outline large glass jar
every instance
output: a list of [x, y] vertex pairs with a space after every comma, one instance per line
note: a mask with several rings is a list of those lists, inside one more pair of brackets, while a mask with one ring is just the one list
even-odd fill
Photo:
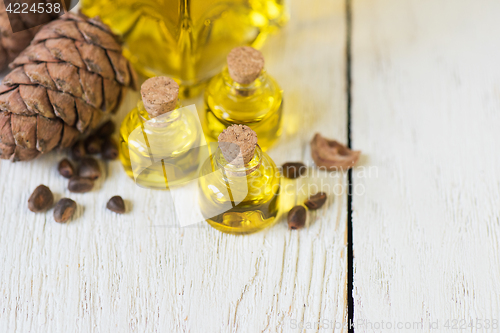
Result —
[[82, 0], [82, 12], [89, 16], [99, 15], [104, 22], [111, 26], [114, 32], [124, 37], [125, 45], [125, 54], [140, 72], [146, 76], [167, 75], [179, 81], [182, 94], [187, 97], [200, 93], [200, 84], [219, 72], [224, 64], [226, 55], [236, 46], [247, 45], [258, 47], [262, 44], [266, 36], [286, 21], [283, 5], [284, 0]]

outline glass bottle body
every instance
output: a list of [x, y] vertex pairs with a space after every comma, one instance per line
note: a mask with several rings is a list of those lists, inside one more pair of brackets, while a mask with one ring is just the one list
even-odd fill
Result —
[[200, 155], [200, 147], [202, 135], [198, 120], [192, 113], [181, 111], [184, 109], [176, 109], [151, 120], [143, 105], [140, 101], [137, 107], [130, 112], [123, 121], [120, 128], [120, 159], [128, 176], [135, 180], [138, 186], [157, 189], [165, 189], [182, 184], [197, 177]]
[[199, 203], [202, 214], [211, 226], [223, 232], [235, 234], [244, 234], [259, 231], [273, 224], [277, 219], [279, 211], [280, 181], [280, 173], [272, 159], [257, 146], [254, 156], [247, 165], [240, 167], [227, 163], [219, 149], [206, 160], [201, 169], [198, 181], [199, 189]]
[[249, 126], [258, 135], [260, 147], [265, 151], [278, 139], [282, 131], [282, 119], [283, 97], [282, 90], [274, 79], [265, 72], [250, 85], [241, 85], [232, 80], [226, 67], [223, 72], [212, 78], [206, 89], [204, 99], [204, 132], [210, 140], [216, 141], [219, 134], [232, 124], [241, 124]]
[[138, 70], [147, 76], [167, 75], [179, 80], [182, 92], [187, 96], [192, 96], [201, 91], [195, 87], [220, 71], [230, 50], [236, 46], [247, 45], [260, 47], [268, 34], [286, 22], [286, 16], [283, 4], [284, 0], [82, 0], [82, 11], [87, 15], [92, 17], [97, 15], [112, 28], [114, 32], [124, 37], [125, 43], [125, 54]]

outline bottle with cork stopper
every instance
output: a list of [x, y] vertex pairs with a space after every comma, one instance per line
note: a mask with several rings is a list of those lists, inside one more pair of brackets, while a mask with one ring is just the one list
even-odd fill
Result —
[[264, 58], [261, 52], [248, 46], [234, 48], [227, 56], [227, 65], [222, 72], [211, 79], [207, 86], [204, 97], [204, 105], [205, 111], [204, 130], [210, 140], [216, 141], [218, 136], [224, 129], [233, 124], [240, 124], [248, 126], [258, 134], [260, 147], [265, 151], [278, 139], [281, 133], [283, 97], [283, 93], [277, 82], [264, 70]]
[[167, 189], [197, 177], [200, 158], [200, 147], [203, 134], [198, 118], [194, 113], [186, 111], [187, 108], [182, 108], [178, 99], [179, 86], [173, 79], [161, 76], [148, 79], [141, 85], [141, 94], [142, 100], [138, 102], [137, 107], [130, 111], [123, 121], [120, 128], [120, 159], [128, 176], [135, 180], [138, 186], [159, 189]]
[[231, 125], [218, 136], [218, 149], [203, 163], [198, 181], [199, 189], [199, 202], [201, 213], [211, 226], [223, 232], [235, 234], [244, 234], [259, 231], [273, 224], [277, 219], [279, 211], [280, 185], [280, 173], [272, 159], [263, 151], [257, 143], [257, 134], [252, 129], [245, 125]]

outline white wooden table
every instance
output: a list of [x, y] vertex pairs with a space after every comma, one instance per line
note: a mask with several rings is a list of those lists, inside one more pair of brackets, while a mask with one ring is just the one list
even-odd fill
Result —
[[[301, 160], [311, 163], [307, 146], [315, 131], [347, 143], [350, 132], [352, 148], [364, 151], [358, 167], [352, 172], [352, 196], [348, 196], [348, 176], [344, 173], [299, 179], [297, 188], [312, 182], [330, 185], [328, 205], [317, 213], [308, 229], [289, 231], [284, 219], [268, 230], [249, 236], [224, 235], [202, 224], [184, 228], [178, 226], [169, 192], [141, 189], [126, 177], [118, 161], [102, 165], [106, 172], [92, 193], [74, 195], [66, 190], [67, 181], [58, 175], [55, 167], [63, 154], [50, 154], [30, 163], [0, 162], [0, 332], [348, 332], [347, 319], [354, 320], [355, 332], [499, 332], [500, 308], [500, 41], [500, 2], [463, 0], [292, 0], [290, 5], [291, 21], [281, 33], [271, 38], [264, 49], [267, 70], [276, 77], [285, 90], [285, 135], [270, 154], [278, 164]], [[53, 222], [52, 211], [37, 215], [27, 210], [27, 199], [34, 188], [41, 183], [48, 185], [58, 197], [70, 197], [80, 204], [73, 221], [64, 225]], [[106, 200], [118, 194], [126, 198], [129, 212], [121, 217], [105, 209]], [[123, 117], [138, 96], [130, 93], [117, 119]]]

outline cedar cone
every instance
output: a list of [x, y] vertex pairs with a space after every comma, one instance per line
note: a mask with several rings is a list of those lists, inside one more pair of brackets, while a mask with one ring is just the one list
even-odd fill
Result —
[[10, 65], [13, 69], [5, 78], [0, 88], [0, 158], [16, 161], [30, 160], [57, 147], [62, 148], [70, 147], [82, 134], [86, 135], [96, 129], [105, 113], [116, 112], [127, 88], [136, 86], [136, 76], [128, 61], [122, 56], [120, 44], [109, 28], [97, 17], [92, 19], [71, 13], [67, 13], [58, 19], [43, 26], [35, 36], [32, 42]]
[[[59, 14], [52, 11], [51, 15], [47, 13], [34, 13], [29, 11], [25, 14], [21, 14], [11, 15], [11, 20], [9, 23], [9, 18], [5, 8], [4, 1], [0, 1], [0, 71], [3, 71], [12, 60], [27, 47], [40, 27], [36, 27], [42, 23], [51, 21], [59, 16]], [[35, 3], [42, 2], [42, 0], [27, 0], [22, 3], [27, 3], [29, 9]], [[60, 0], [43, 0], [47, 3], [60, 3]], [[18, 32], [13, 33], [11, 26]], [[65, 0], [64, 7], [69, 3]]]

